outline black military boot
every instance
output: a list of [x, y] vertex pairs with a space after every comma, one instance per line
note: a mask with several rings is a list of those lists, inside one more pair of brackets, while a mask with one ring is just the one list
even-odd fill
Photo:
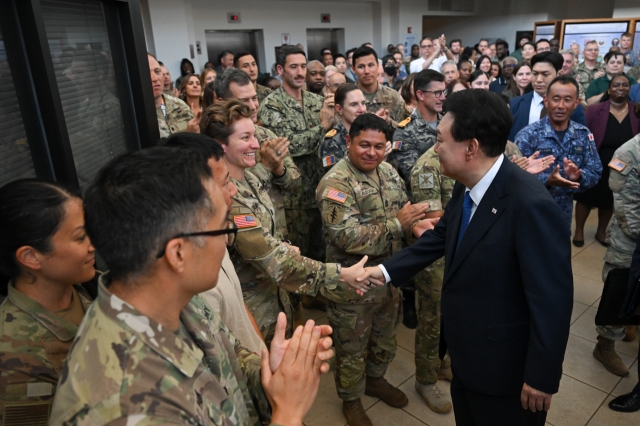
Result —
[[417, 318], [415, 296], [415, 290], [411, 289], [402, 289], [403, 318], [402, 322], [407, 328], [412, 329], [416, 329], [418, 320]]

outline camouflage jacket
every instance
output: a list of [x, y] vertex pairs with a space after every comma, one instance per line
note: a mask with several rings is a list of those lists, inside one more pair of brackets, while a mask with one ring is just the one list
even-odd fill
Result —
[[573, 68], [574, 74], [574, 78], [578, 83], [580, 88], [579, 95], [580, 99], [584, 101], [585, 99], [585, 94], [588, 88], [590, 83], [595, 79], [594, 75], [599, 71], [604, 69], [604, 63], [596, 63], [595, 67], [591, 70], [587, 68], [583, 61]]
[[266, 420], [270, 418], [269, 406], [260, 381], [260, 357], [243, 348], [200, 295], [195, 296], [181, 312], [179, 331], [168, 330], [107, 290], [106, 273], [100, 279], [98, 299], [89, 309], [70, 352], [62, 374], [52, 410], [51, 425], [79, 425], [134, 424], [141, 426], [156, 424], [221, 425], [260, 425], [259, 415]]
[[577, 190], [553, 185], [549, 190], [551, 195], [565, 213], [570, 223], [573, 205], [572, 194], [576, 192], [581, 192], [596, 185], [601, 176], [602, 166], [595, 144], [593, 136], [587, 127], [570, 120], [563, 142], [560, 141], [551, 125], [548, 116], [525, 127], [516, 135], [515, 142], [525, 158], [530, 156], [538, 150], [541, 158], [552, 154], [555, 158], [555, 163], [546, 170], [536, 175], [545, 186], [549, 176], [556, 166], [560, 165], [560, 173], [562, 177], [567, 178], [564, 172], [563, 159], [567, 158], [575, 163], [582, 172], [579, 182], [581, 186]]
[[[425, 202], [429, 204], [428, 212], [439, 211], [443, 211], [451, 198], [455, 180], [441, 174], [439, 157], [432, 146], [428, 151], [421, 156], [416, 162], [411, 172], [411, 184], [414, 201], [416, 203]], [[522, 154], [516, 145], [512, 141], [507, 141], [507, 145], [504, 154], [510, 161], [515, 154], [516, 159], [522, 158]]]
[[301, 189], [292, 194], [285, 194], [285, 209], [306, 209], [315, 208], [315, 189], [324, 172], [320, 160], [317, 155], [318, 146], [323, 139], [326, 132], [325, 128], [321, 125], [319, 113], [323, 105], [323, 99], [319, 96], [303, 90], [303, 109], [282, 87], [271, 93], [259, 107], [258, 116], [262, 125], [279, 136], [288, 138], [290, 145], [289, 150], [301, 174]]
[[[412, 192], [412, 187], [410, 186], [411, 176], [411, 170], [419, 157], [421, 156], [435, 144], [437, 139], [436, 130], [429, 126], [420, 114], [417, 107], [409, 118], [399, 123], [393, 135], [393, 153], [398, 166], [398, 172], [403, 179], [408, 190]], [[437, 121], [439, 123], [443, 115], [438, 114]]]
[[[325, 239], [327, 243], [327, 260], [339, 263], [344, 266], [349, 266], [359, 262], [364, 254], [369, 256], [367, 265], [377, 265], [399, 251], [402, 247], [405, 234], [397, 217], [398, 212], [408, 200], [403, 181], [389, 164], [382, 162], [373, 173], [377, 174], [379, 181], [358, 170], [346, 156], [323, 177], [317, 189], [316, 198], [322, 216]], [[388, 298], [388, 285], [369, 291], [361, 298], [346, 284], [340, 282], [334, 290], [323, 289], [323, 295], [338, 303], [378, 303]]]
[[609, 165], [610, 170], [609, 185], [613, 193], [614, 203], [614, 214], [607, 230], [607, 242], [610, 244], [604, 257], [605, 261], [614, 265], [625, 268], [630, 268], [632, 256], [635, 249], [640, 231], [640, 135], [636, 135], [633, 139], [627, 142], [615, 151], [613, 158]]
[[[287, 239], [288, 233], [286, 225], [286, 217], [284, 209], [284, 195], [288, 193], [293, 194], [300, 189], [301, 185], [300, 176], [300, 171], [293, 160], [290, 155], [286, 155], [283, 161], [285, 168], [285, 174], [276, 179], [269, 169], [260, 162], [260, 157], [259, 152], [256, 152], [256, 160], [257, 164], [249, 170], [261, 180], [271, 199], [273, 205], [276, 211], [276, 226], [279, 232]], [[278, 138], [273, 132], [263, 127], [255, 125], [255, 135], [261, 147], [265, 141]]]
[[239, 191], [235, 196], [231, 213], [232, 219], [239, 228], [233, 247], [230, 254], [241, 284], [244, 300], [254, 316], [261, 330], [276, 322], [278, 313], [282, 310], [279, 303], [290, 318], [292, 312], [287, 291], [304, 294], [315, 295], [320, 287], [325, 286], [332, 288], [336, 286], [340, 275], [340, 264], [326, 264], [301, 256], [282, 242], [284, 236], [277, 230], [274, 207], [261, 181], [250, 172], [245, 172], [245, 179], [241, 181], [231, 179]]
[[392, 122], [392, 126], [396, 127], [397, 123], [407, 118], [405, 104], [404, 100], [397, 91], [378, 83], [378, 87], [374, 99], [367, 103], [367, 112], [371, 113], [375, 113], [382, 108], [387, 109]]
[[638, 65], [636, 66], [631, 68], [625, 73], [629, 76], [634, 78], [638, 81], [640, 81], [640, 65]]
[[[8, 288], [8, 296], [0, 307], [0, 399], [0, 424], [13, 424], [9, 419], [22, 418], [32, 424], [46, 424], [58, 381], [63, 369], [64, 363], [78, 329], [78, 326], [54, 314], [29, 297], [17, 290], [10, 284]], [[92, 300], [81, 285], [75, 287], [74, 296], [79, 296], [85, 313]]]
[[261, 103], [266, 99], [268, 95], [272, 93], [272, 89], [266, 87], [259, 84], [256, 84], [256, 90], [259, 102], [259, 104], [263, 104]]
[[162, 96], [164, 100], [164, 111], [162, 106], [156, 108], [156, 112], [161, 138], [167, 137], [174, 133], [184, 131], [187, 127], [189, 121], [194, 118], [194, 114], [185, 102], [173, 96], [163, 94]]
[[348, 133], [341, 121], [333, 129], [326, 133], [324, 140], [321, 143], [319, 147], [318, 154], [321, 159], [323, 167], [325, 172], [342, 159], [347, 156], [346, 137]]

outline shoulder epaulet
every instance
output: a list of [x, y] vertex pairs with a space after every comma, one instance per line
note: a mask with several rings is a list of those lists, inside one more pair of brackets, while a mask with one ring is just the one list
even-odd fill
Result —
[[330, 138], [334, 137], [337, 133], [337, 131], [336, 129], [332, 129], [326, 133], [325, 138]]
[[412, 121], [411, 117], [409, 117], [407, 118], [399, 123], [398, 123], [397, 127], [399, 128], [403, 128]]

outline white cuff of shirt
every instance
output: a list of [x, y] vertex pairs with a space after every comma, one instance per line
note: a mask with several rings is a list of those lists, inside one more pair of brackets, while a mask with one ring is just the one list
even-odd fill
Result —
[[389, 275], [385, 267], [381, 264], [378, 265], [378, 266], [381, 270], [385, 278], [385, 284], [390, 282], [391, 280]]

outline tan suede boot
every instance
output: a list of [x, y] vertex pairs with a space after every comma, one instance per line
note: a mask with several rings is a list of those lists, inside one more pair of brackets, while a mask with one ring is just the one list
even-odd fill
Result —
[[408, 398], [402, 391], [388, 383], [384, 377], [376, 378], [367, 376], [366, 379], [365, 395], [373, 397], [378, 397], [388, 405], [395, 408], [402, 408], [408, 404]]
[[602, 336], [598, 336], [598, 342], [593, 352], [593, 356], [602, 363], [605, 368], [610, 372], [615, 375], [623, 377], [628, 375], [629, 371], [615, 351], [615, 342]]
[[625, 335], [625, 336], [622, 341], [629, 342], [634, 341], [637, 335], [637, 326], [633, 325], [634, 326], [626, 326]]
[[360, 397], [359, 399], [350, 401], [343, 401], [343, 411], [347, 419], [350, 426], [374, 426], [370, 419], [365, 412], [361, 402]]
[[415, 388], [418, 394], [422, 397], [429, 408], [436, 413], [445, 413], [452, 410], [452, 404], [450, 396], [445, 392], [441, 391], [436, 383], [430, 384], [421, 384], [416, 379]]

